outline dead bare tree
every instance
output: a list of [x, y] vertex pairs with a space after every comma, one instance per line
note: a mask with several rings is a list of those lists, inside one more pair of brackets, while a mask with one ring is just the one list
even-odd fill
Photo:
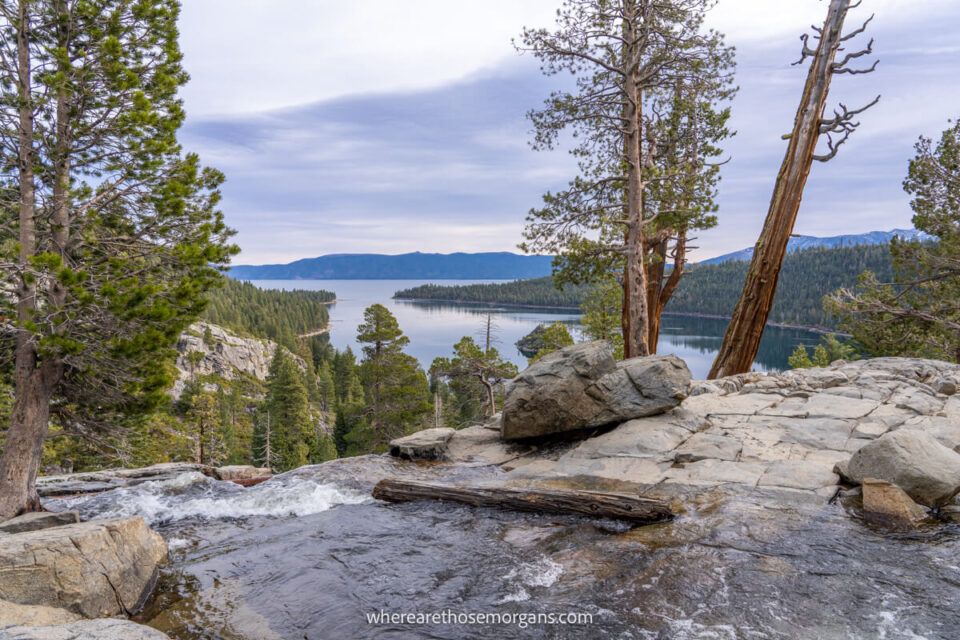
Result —
[[[799, 64], [812, 58], [792, 133], [785, 136], [789, 143], [776, 183], [765, 224], [756, 245], [742, 293], [709, 376], [714, 378], [746, 372], [752, 367], [772, 305], [788, 243], [793, 231], [805, 186], [813, 161], [827, 162], [836, 156], [840, 148], [860, 125], [856, 117], [877, 103], [879, 96], [863, 108], [851, 109], [841, 104], [831, 117], [823, 117], [833, 75], [846, 74], [857, 75], [870, 73], [876, 69], [877, 62], [866, 68], [853, 68], [848, 65], [873, 52], [873, 39], [864, 48], [838, 57], [845, 49], [846, 43], [864, 32], [872, 20], [872, 15], [858, 28], [844, 35], [843, 26], [849, 11], [860, 6], [862, 1], [831, 0], [823, 28], [814, 27], [813, 39], [819, 42], [814, 50], [810, 45], [810, 34], [801, 36], [803, 47]], [[827, 150], [817, 155], [818, 142], [825, 135]]]

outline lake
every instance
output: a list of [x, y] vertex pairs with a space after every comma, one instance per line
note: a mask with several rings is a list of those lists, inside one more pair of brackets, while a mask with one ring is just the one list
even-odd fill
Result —
[[[328, 290], [337, 293], [337, 302], [330, 306], [330, 341], [338, 350], [350, 346], [359, 356], [360, 350], [355, 338], [364, 310], [373, 303], [380, 303], [389, 308], [410, 340], [406, 351], [418, 359], [427, 369], [435, 357], [452, 355], [452, 347], [462, 336], [472, 336], [481, 344], [487, 316], [493, 320], [495, 345], [503, 355], [524, 369], [528, 360], [515, 348], [515, 343], [541, 323], [565, 322], [577, 337], [579, 329], [579, 314], [571, 311], [497, 306], [404, 301], [391, 299], [396, 291], [429, 283], [449, 285], [495, 282], [490, 280], [254, 280], [253, 284], [264, 289], [283, 289]], [[666, 315], [663, 320], [659, 353], [677, 355], [686, 361], [695, 379], [705, 378], [720, 345], [727, 322], [719, 319]], [[757, 370], [779, 370], [787, 367], [787, 359], [798, 343], [813, 345], [819, 341], [819, 335], [809, 331], [767, 327], [756, 363]]]

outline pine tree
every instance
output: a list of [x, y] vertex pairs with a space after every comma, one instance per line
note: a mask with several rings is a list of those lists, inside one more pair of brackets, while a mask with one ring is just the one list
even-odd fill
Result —
[[254, 438], [254, 456], [261, 465], [269, 462], [266, 452], [267, 428], [270, 433], [270, 447], [273, 460], [272, 467], [280, 471], [285, 471], [310, 463], [310, 452], [316, 450], [316, 439], [307, 390], [303, 380], [303, 373], [293, 359], [282, 347], [278, 347], [271, 364], [267, 382], [267, 394], [260, 412], [265, 417], [259, 421]]
[[183, 329], [203, 310], [207, 291], [221, 280], [217, 267], [225, 264], [234, 250], [227, 242], [230, 233], [216, 209], [222, 174], [201, 166], [196, 155], [183, 155], [176, 136], [185, 116], [177, 92], [187, 80], [177, 39], [178, 0], [85, 0], [1, 0], [0, 5], [0, 86], [0, 119], [18, 126], [0, 126], [0, 147], [4, 148], [7, 180], [0, 195], [0, 262], [7, 265], [0, 274], [0, 316], [14, 320], [3, 334], [0, 356], [13, 356], [16, 399], [0, 465], [0, 520], [40, 506], [34, 483], [50, 419], [82, 424], [89, 430], [112, 428], [125, 412], [146, 410], [164, 400], [164, 389], [171, 381], [172, 346]]
[[219, 412], [216, 398], [209, 393], [197, 393], [192, 397], [190, 407], [185, 418], [191, 433], [191, 438], [194, 444], [194, 463], [215, 466], [222, 462], [225, 456], [225, 448], [220, 428]]
[[812, 358], [805, 345], [799, 344], [788, 359], [789, 367], [796, 369], [800, 368], [825, 367], [838, 360], [855, 360], [859, 358], [859, 354], [854, 346], [846, 342], [842, 342], [833, 334], [827, 334], [821, 340], [819, 344], [814, 347]]
[[390, 440], [424, 424], [432, 413], [431, 399], [427, 377], [415, 359], [402, 351], [409, 341], [400, 328], [395, 318], [384, 305], [376, 304], [365, 309], [364, 321], [358, 328], [358, 341], [363, 347], [364, 358], [360, 368], [360, 379], [363, 385], [366, 404], [364, 411], [365, 426], [371, 433], [365, 440], [371, 443], [374, 450], [382, 450]]
[[[523, 247], [526, 251], [558, 255], [554, 273], [563, 281], [594, 281], [618, 272], [624, 299], [622, 330], [627, 356], [645, 355], [656, 350], [660, 314], [684, 268], [688, 230], [712, 226], [717, 170], [710, 160], [720, 154], [719, 143], [731, 134], [726, 127], [729, 111], [716, 106], [732, 97], [733, 50], [725, 45], [721, 34], [703, 29], [704, 14], [714, 3], [709, 0], [566, 0], [557, 13], [557, 30], [525, 29], [520, 50], [532, 52], [541, 62], [545, 75], [568, 73], [574, 77], [575, 89], [551, 93], [542, 110], [531, 112], [535, 149], [554, 149], [564, 132], [572, 131], [580, 173], [564, 191], [544, 195], [544, 207], [530, 211]], [[664, 266], [668, 259], [674, 264], [668, 277]]]
[[876, 274], [865, 272], [858, 287], [841, 289], [827, 299], [828, 308], [844, 317], [841, 326], [852, 334], [865, 351], [873, 355], [920, 356], [960, 362], [960, 120], [944, 131], [937, 142], [922, 136], [916, 145], [916, 155], [910, 163], [903, 189], [912, 196], [913, 222], [915, 228], [930, 235], [933, 240], [908, 242], [895, 239], [891, 246], [894, 269], [893, 282], [881, 280]]
[[574, 344], [574, 341], [566, 325], [560, 322], [556, 322], [546, 327], [542, 335], [542, 345], [535, 355], [530, 360], [531, 364], [539, 360], [548, 354]]
[[[603, 281], [586, 296], [581, 306], [581, 323], [584, 332], [591, 340], [605, 340], [610, 342], [614, 349], [615, 357], [621, 360], [624, 356], [624, 348], [622, 335], [619, 330], [622, 316], [622, 293], [618, 283], [609, 277]], [[690, 278], [684, 282], [689, 283]]]
[[317, 376], [318, 399], [322, 411], [332, 411], [336, 400], [336, 392], [334, 380], [331, 367], [328, 361], [322, 361], [318, 367], [317, 372]]
[[503, 359], [495, 348], [488, 346], [483, 350], [471, 337], [463, 337], [454, 347], [454, 358], [436, 358], [431, 367], [431, 373], [434, 377], [441, 376], [454, 381], [473, 380], [481, 385], [483, 392], [481, 404], [485, 407], [485, 415], [489, 417], [497, 413], [496, 390], [504, 380], [517, 376], [517, 367], [510, 362]]
[[336, 353], [333, 360], [332, 373], [338, 401], [344, 401], [349, 393], [356, 390], [354, 379], [356, 375], [357, 365], [356, 358], [351, 348], [348, 346], [344, 351]]

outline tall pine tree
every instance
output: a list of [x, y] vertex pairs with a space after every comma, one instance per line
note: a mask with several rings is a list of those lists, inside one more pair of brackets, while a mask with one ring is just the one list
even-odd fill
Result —
[[[289, 470], [310, 463], [310, 454], [318, 448], [304, 375], [294, 360], [282, 347], [278, 347], [271, 363], [267, 384], [267, 395], [261, 408], [258, 422], [254, 432], [253, 453], [255, 462], [279, 471]], [[267, 429], [270, 433], [270, 457], [267, 456]]]
[[0, 0], [0, 122], [3, 174], [0, 196], [0, 288], [9, 294], [0, 297], [0, 354], [11, 356], [16, 398], [0, 464], [0, 520], [39, 507], [35, 479], [49, 422], [107, 428], [117, 423], [118, 412], [159, 401], [171, 377], [172, 346], [179, 334], [203, 309], [206, 291], [221, 279], [217, 267], [226, 263], [233, 250], [227, 243], [229, 232], [216, 208], [222, 174], [203, 167], [196, 156], [183, 154], [176, 135], [185, 117], [177, 91], [189, 79], [182, 67], [177, 28], [179, 0]]
[[431, 396], [427, 377], [415, 359], [402, 351], [410, 341], [403, 333], [395, 317], [383, 305], [375, 304], [365, 310], [363, 323], [359, 326], [357, 339], [362, 346], [364, 358], [360, 366], [360, 378], [363, 385], [366, 404], [363, 412], [365, 419], [363, 426], [370, 431], [367, 441], [374, 450], [383, 450], [390, 440], [424, 425], [432, 413]]

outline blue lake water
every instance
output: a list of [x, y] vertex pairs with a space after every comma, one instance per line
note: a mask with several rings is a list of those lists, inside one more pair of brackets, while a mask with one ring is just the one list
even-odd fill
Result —
[[[432, 282], [446, 285], [494, 282], [484, 280], [252, 280], [257, 287], [272, 289], [330, 290], [337, 294], [337, 302], [330, 307], [331, 343], [340, 350], [350, 345], [359, 355], [359, 346], [355, 340], [358, 326], [362, 321], [363, 312], [370, 304], [379, 303], [389, 308], [410, 340], [406, 351], [415, 357], [427, 368], [435, 357], [452, 355], [452, 345], [464, 336], [472, 336], [481, 342], [487, 316], [493, 319], [495, 343], [501, 353], [523, 369], [528, 361], [516, 348], [515, 342], [542, 323], [563, 322], [569, 324], [574, 335], [578, 336], [579, 314], [571, 311], [480, 305], [453, 305], [446, 303], [401, 301], [391, 298], [396, 291]], [[719, 346], [726, 326], [726, 320], [666, 315], [662, 324], [659, 353], [677, 355], [687, 362], [695, 378], [705, 378]], [[787, 359], [798, 343], [817, 344], [820, 336], [808, 331], [767, 327], [756, 363], [757, 370], [773, 370], [787, 368]]]

